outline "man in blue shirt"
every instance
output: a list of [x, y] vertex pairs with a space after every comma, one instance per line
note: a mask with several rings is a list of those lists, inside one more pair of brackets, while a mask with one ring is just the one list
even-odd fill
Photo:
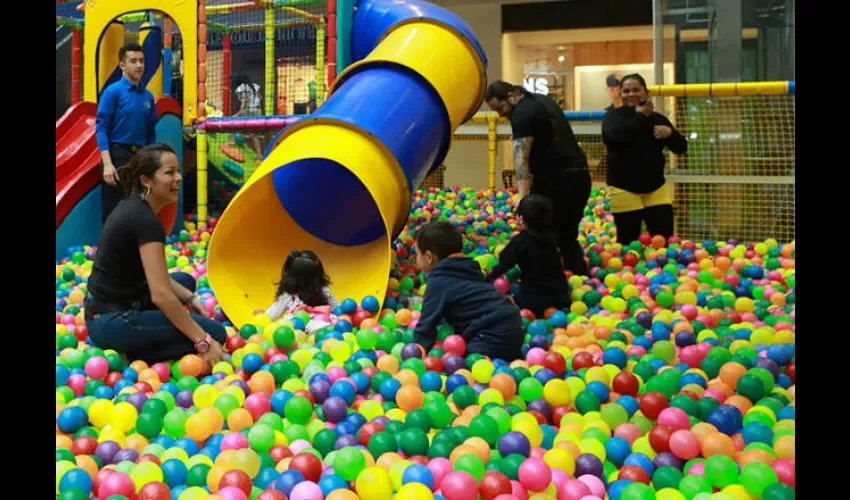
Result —
[[120, 183], [117, 169], [127, 164], [134, 153], [144, 146], [155, 142], [155, 130], [157, 115], [153, 94], [140, 84], [144, 69], [145, 60], [142, 47], [136, 43], [128, 43], [119, 50], [119, 66], [123, 72], [123, 77], [103, 90], [99, 100], [96, 118], [96, 139], [102, 157], [103, 175], [104, 183], [102, 187], [103, 222], [124, 196]]

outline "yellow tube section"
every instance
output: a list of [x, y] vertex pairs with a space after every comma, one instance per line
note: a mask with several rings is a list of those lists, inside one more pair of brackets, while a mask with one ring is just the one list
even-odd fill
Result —
[[[148, 83], [147, 83], [146, 88], [151, 91], [155, 99], [159, 98], [163, 96], [163, 69], [162, 58], [157, 70]], [[146, 22], [141, 25], [139, 33], [139, 44], [144, 46], [144, 41], [152, 32], [152, 27], [151, 23]], [[157, 30], [155, 35], [162, 36], [161, 32]]]

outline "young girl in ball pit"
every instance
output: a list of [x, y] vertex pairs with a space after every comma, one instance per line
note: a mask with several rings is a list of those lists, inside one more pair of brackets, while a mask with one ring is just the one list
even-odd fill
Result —
[[169, 275], [165, 258], [166, 230], [156, 215], [164, 206], [178, 201], [182, 178], [177, 157], [170, 145], [158, 143], [142, 147], [118, 173], [127, 197], [119, 202], [106, 220], [102, 229], [91, 274], [88, 279], [88, 295], [85, 302], [85, 322], [93, 344], [103, 349], [113, 349], [131, 360], [142, 360], [149, 364], [179, 359], [188, 354], [198, 353], [210, 367], [225, 358], [225, 350], [221, 345], [226, 339], [226, 331], [222, 324], [210, 318], [210, 314], [195, 294], [195, 280], [187, 273], [176, 273]]
[[499, 255], [499, 264], [488, 273], [487, 280], [493, 282], [515, 266], [519, 266], [521, 272], [520, 291], [515, 299], [519, 308], [531, 310], [536, 316], [543, 316], [546, 309], [550, 307], [562, 309], [570, 306], [569, 286], [566, 279], [557, 241], [557, 233], [553, 225], [553, 211], [551, 203], [545, 196], [532, 193], [521, 200], [518, 209], [519, 222], [523, 226], [523, 230], [511, 239]]
[[[331, 309], [339, 307], [339, 302], [329, 288], [331, 282], [325, 271], [321, 261], [314, 251], [306, 250], [293, 250], [288, 256], [282, 268], [274, 303], [264, 312], [273, 322], [284, 317], [290, 318], [297, 310], [327, 306]], [[312, 322], [306, 328], [311, 331], [327, 326]]]

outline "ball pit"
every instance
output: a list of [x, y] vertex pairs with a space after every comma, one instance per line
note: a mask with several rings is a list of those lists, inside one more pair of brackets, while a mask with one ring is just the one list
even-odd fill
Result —
[[[198, 355], [150, 366], [89, 345], [82, 307], [95, 249], [76, 248], [56, 268], [56, 494], [59, 499], [140, 500], [431, 500], [719, 500], [742, 499], [787, 500], [795, 497], [795, 252], [793, 243], [694, 242], [645, 236], [626, 246], [612, 243], [613, 222], [603, 193], [594, 189], [580, 233], [591, 267], [588, 277], [569, 276], [573, 303], [568, 310], [549, 310], [541, 319], [523, 310], [527, 334], [522, 359], [510, 363], [465, 354], [465, 342], [446, 325], [439, 327], [439, 341], [429, 352], [410, 344], [427, 279], [413, 268], [415, 228], [431, 219], [453, 220], [466, 234], [464, 252], [486, 269], [494, 265], [516, 224], [508, 212], [512, 193], [501, 190], [454, 189], [417, 191], [406, 229], [395, 243], [396, 261], [382, 312], [374, 297], [343, 301], [338, 311], [312, 313], [332, 324], [312, 335], [303, 331], [312, 314], [302, 310], [291, 319], [273, 323], [261, 313], [251, 325], [230, 325], [206, 280], [205, 257], [211, 230], [187, 221], [183, 232], [166, 246], [168, 267], [194, 275], [203, 306], [228, 327], [230, 361], [218, 363], [208, 375]], [[517, 272], [511, 271], [495, 286], [505, 293], [516, 289]]]

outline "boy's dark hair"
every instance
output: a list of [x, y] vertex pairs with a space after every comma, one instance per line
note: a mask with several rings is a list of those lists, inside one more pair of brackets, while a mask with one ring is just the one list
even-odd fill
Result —
[[436, 255], [438, 259], [443, 259], [452, 254], [462, 252], [463, 246], [463, 237], [453, 225], [446, 221], [435, 221], [427, 224], [420, 229], [416, 241], [416, 245], [421, 253], [429, 251]]
[[142, 47], [139, 43], [133, 42], [129, 42], [131, 43], [127, 43], [119, 49], [119, 61], [123, 61], [125, 56], [127, 52], [144, 52]]
[[281, 271], [281, 279], [279, 283], [275, 299], [284, 293], [296, 295], [306, 304], [312, 307], [316, 306], [327, 305], [327, 299], [322, 288], [330, 285], [330, 278], [326, 275], [321, 261], [313, 251], [302, 251], [294, 250], [288, 256]]
[[518, 215], [523, 216], [523, 222], [530, 230], [537, 231], [544, 231], [550, 228], [553, 222], [553, 208], [551, 202], [545, 196], [538, 194], [529, 194], [521, 200], [518, 209]]

